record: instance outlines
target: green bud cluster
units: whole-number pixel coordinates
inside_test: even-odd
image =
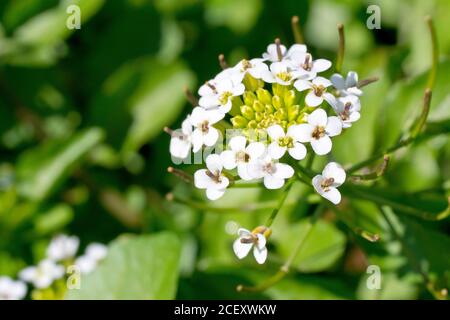
[[[264,88],[264,81],[255,79],[247,73],[243,82],[246,88],[242,97],[233,98],[232,116],[231,121],[234,129],[243,129],[245,131],[249,129],[259,131],[259,129],[263,131],[272,125],[278,124],[286,130],[289,126],[305,122],[305,114],[310,111],[304,104],[300,105],[300,95],[302,94],[294,90],[292,86],[284,86],[276,83],[271,85],[270,90]]]

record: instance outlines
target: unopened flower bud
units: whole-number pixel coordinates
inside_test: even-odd
[[[239,115],[237,115],[230,120],[233,125],[234,128],[243,128],[247,127],[248,122],[243,116]]]
[[[294,120],[298,118],[300,112],[300,108],[299,105],[293,105],[287,108],[288,112],[288,120],[291,121],[296,121]]]
[[[253,104],[253,109],[257,112],[263,112],[265,111],[265,107],[259,100],[255,100]]]
[[[249,91],[245,91],[243,95],[244,103],[249,106],[252,106],[254,103],[256,99],[256,95],[253,92]]]
[[[243,105],[240,107],[241,113],[246,119],[250,120],[254,119],[254,112],[253,108],[250,107],[246,105]]]
[[[258,88],[256,91],[257,96],[258,100],[262,103],[266,105],[272,103],[272,96],[269,91],[262,88]]]
[[[285,92],[284,99],[284,103],[286,107],[289,107],[295,104],[296,102],[296,95],[294,90],[289,90]]]
[[[284,107],[284,105],[282,99],[280,98],[281,97],[276,95],[272,97],[272,105],[276,108],[274,109],[278,110]]]

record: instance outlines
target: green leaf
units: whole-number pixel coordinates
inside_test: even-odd
[[[178,270],[180,250],[180,244],[178,239],[173,233],[165,232],[160,234],[131,237],[122,237],[112,243],[106,258],[94,272],[81,279],[81,289],[69,291],[65,299],[173,299],[175,295],[178,281]]]
[[[345,235],[332,224],[319,220],[313,227],[301,250],[294,261],[293,266],[299,270],[305,272],[319,272],[329,269],[334,266],[344,253],[346,240]],[[286,227],[282,233],[279,233],[275,240],[282,256],[287,257],[290,255],[293,249],[306,230],[308,223],[306,218],[301,221]]]
[[[47,197],[70,175],[73,170],[81,161],[86,154],[103,139],[103,131],[97,128],[92,128],[80,132],[69,139],[62,141],[51,141],[36,148],[28,151],[21,156],[17,165],[18,190],[21,195],[27,198],[35,200],[40,200]]]

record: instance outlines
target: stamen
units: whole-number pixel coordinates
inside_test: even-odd
[[[307,54],[305,57],[305,59],[302,65],[301,66],[304,70],[309,71],[311,71],[312,67],[312,58],[310,54]]]
[[[209,122],[207,121],[202,122],[204,123],[199,124],[199,126],[198,126],[201,130],[203,133],[207,133],[209,130]]]
[[[313,130],[312,135],[312,137],[316,139],[318,139],[324,136],[325,134],[325,128],[320,126],[318,126]]]
[[[239,162],[245,162],[245,163],[249,162],[250,158],[249,154],[245,153],[247,152],[241,151],[237,153],[236,154],[236,160]]]
[[[322,181],[321,186],[324,190],[324,191],[328,191],[330,186],[334,183],[334,178],[328,178]]]
[[[217,93],[217,89],[216,88],[212,83],[208,82],[206,82],[206,85],[211,88],[214,92],[215,93]]]
[[[216,173],[212,173],[210,170],[206,170],[206,175],[212,179],[215,183],[221,183],[222,181],[221,177],[220,172],[217,171]]]
[[[324,86],[320,85],[316,86],[318,85],[313,85],[314,94],[319,97],[323,96],[322,95],[326,90],[326,88]]]

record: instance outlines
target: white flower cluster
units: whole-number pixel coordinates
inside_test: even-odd
[[[45,289],[51,286],[53,282],[64,277],[66,271],[64,266],[71,265],[76,265],[82,274],[87,274],[93,271],[100,261],[105,258],[107,251],[107,247],[99,243],[92,243],[87,246],[84,255],[80,256],[75,259],[79,246],[79,241],[78,237],[61,234],[53,238],[46,250],[46,258],[42,260],[35,266],[29,266],[19,272],[19,280],[15,281],[8,277],[0,277],[0,300],[17,300],[22,299],[26,296],[27,290],[25,282],[30,283],[35,289]]]
[[[221,133],[217,127],[218,122],[229,120],[235,129],[242,129],[242,133],[231,138],[225,151],[219,154],[211,154],[206,159],[206,169],[197,170],[194,177],[196,187],[206,190],[207,197],[212,200],[220,198],[235,177],[231,170],[237,168],[237,176],[243,180],[263,179],[264,186],[269,189],[278,189],[284,185],[285,180],[294,175],[294,170],[289,164],[280,162],[286,153],[295,160],[303,160],[308,152],[307,143],[317,155],[326,155],[331,151],[333,138],[349,127],[360,118],[360,104],[359,97],[362,93],[358,86],[358,78],[356,72],[349,72],[346,78],[336,73],[329,80],[317,75],[331,68],[331,62],[324,59],[313,59],[305,45],[296,44],[288,49],[279,43],[269,45],[261,58],[240,61],[236,66],[225,69],[201,86],[198,92],[200,96],[198,104],[183,122],[181,130],[173,131],[169,150],[174,157],[185,159],[190,155],[191,148],[194,153],[200,151],[203,146],[212,147],[218,142]],[[339,203],[340,196],[330,196],[330,192],[336,195],[335,188],[337,181],[332,184],[330,178],[324,179],[321,185],[316,186],[318,179],[315,178],[315,189],[322,195],[334,203]],[[261,138],[261,130],[268,134],[268,140],[264,141],[248,134],[250,129],[255,129]],[[330,165],[327,174],[332,170],[342,170],[339,165]],[[335,115],[328,116],[326,109],[334,111]],[[272,85],[272,93],[265,88]]]

